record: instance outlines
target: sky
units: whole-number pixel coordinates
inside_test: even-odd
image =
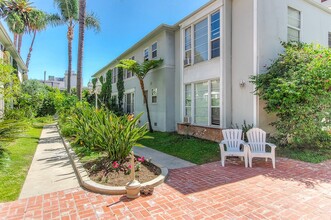
[[[86,30],[85,35],[83,74],[83,85],[86,86],[92,75],[133,45],[162,23],[171,25],[176,23],[183,18],[209,1],[210,0],[87,0],[87,12],[94,12],[99,20],[101,25],[101,32],[96,33],[92,30]],[[29,79],[44,79],[44,70],[48,76],[52,76],[63,77],[68,65],[68,53],[66,33],[67,33],[67,26],[61,26],[55,27],[49,26],[47,29],[37,34],[35,44],[33,48],[29,71]],[[52,0],[32,0],[34,6],[39,9],[49,13],[54,13],[59,12]],[[78,25],[77,23],[73,44],[73,59],[72,67],[75,72],[77,67],[78,33]],[[24,62],[26,59],[32,36],[24,35],[21,55]]]

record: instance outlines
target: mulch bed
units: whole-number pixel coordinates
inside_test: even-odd
[[[113,186],[124,186],[131,180],[129,175],[122,170],[118,170],[112,169],[112,165],[107,158],[103,158],[88,162],[83,165],[87,172],[91,180],[101,184]],[[146,161],[141,163],[139,171],[136,171],[135,175],[135,179],[142,183],[147,182],[156,178],[161,173],[161,169],[153,164]]]

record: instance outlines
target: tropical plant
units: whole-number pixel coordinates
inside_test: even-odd
[[[117,96],[118,98],[118,110],[121,112],[123,112],[122,105],[123,107],[123,100],[125,87],[124,89],[123,71],[123,68],[118,68],[117,83],[116,82],[118,94]]]
[[[4,121],[0,121],[0,155],[3,151],[2,143],[13,141],[15,138],[19,137],[22,132],[26,127],[26,125],[25,123],[21,121],[11,120],[2,120]]]
[[[110,110],[111,108],[111,103],[112,85],[112,71],[110,70],[108,70],[106,74],[106,80],[103,84],[102,82],[102,87],[100,95],[100,99],[101,99],[105,107]]]
[[[50,23],[54,26],[63,25],[67,25],[68,27],[67,33],[68,45],[68,73],[67,92],[70,93],[71,89],[71,85],[72,63],[72,43],[74,36],[74,29],[79,19],[79,15],[78,0],[53,0],[60,11],[60,15],[56,14],[50,15],[48,19]],[[98,31],[100,28],[99,21],[95,18],[94,14],[88,14],[85,18],[85,28],[92,28]]]
[[[5,103],[15,103],[19,94],[20,94],[21,87],[20,89],[20,83],[14,68],[9,64],[5,62],[0,62],[0,93],[2,96]]]
[[[123,59],[125,60],[121,60],[117,66],[121,68],[126,69],[134,73],[137,77],[139,81],[144,100],[146,108],[149,127],[149,131],[153,133],[153,130],[151,122],[149,109],[147,97],[145,91],[144,79],[149,72],[154,69],[159,67],[163,62],[163,60],[162,59],[156,60],[147,60],[140,64],[137,61],[129,59]]]
[[[266,111],[277,114],[278,120],[272,124],[276,127],[279,139],[282,144],[293,147],[302,148],[330,147],[331,137],[330,131],[331,125],[331,118],[330,114],[331,104],[331,64],[330,60],[331,54],[331,50],[318,45],[298,43],[282,43],[285,49],[285,53],[281,54],[267,69],[267,73],[252,77],[252,81],[256,86],[256,93],[262,99],[266,101]]]

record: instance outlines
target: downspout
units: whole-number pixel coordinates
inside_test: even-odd
[[[258,64],[258,19],[258,0],[253,0],[253,75],[257,77],[259,69]],[[253,122],[254,126],[258,126],[259,120],[258,113],[258,109],[259,105],[258,98],[256,95],[253,95]],[[253,85],[253,89],[255,90],[255,85]]]

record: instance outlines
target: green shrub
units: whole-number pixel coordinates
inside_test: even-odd
[[[276,127],[279,141],[283,144],[291,147],[300,148],[326,148],[330,147],[331,139],[330,131],[331,125],[330,111],[331,107],[331,50],[317,45],[310,45],[299,43],[283,43],[285,50],[272,65],[267,68],[267,73],[252,77],[253,82],[256,86],[256,93],[262,99],[266,101],[266,111],[276,113],[278,120],[272,124]]]
[[[27,126],[27,124],[26,123],[22,121],[10,120],[3,120],[5,121],[0,121],[0,152],[1,154],[3,150],[2,145],[3,143],[12,141],[16,138],[19,137],[22,132]]]

